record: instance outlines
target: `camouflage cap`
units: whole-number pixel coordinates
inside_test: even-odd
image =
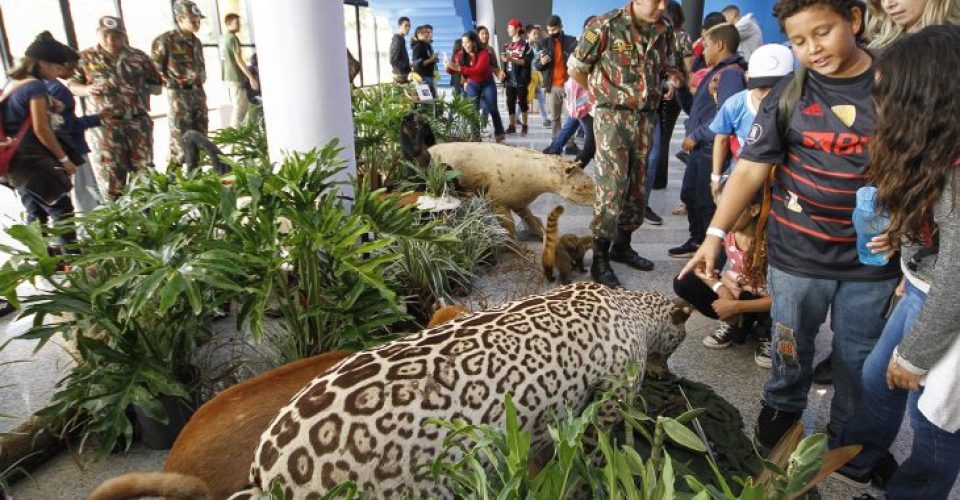
[[[99,19],[97,30],[100,31],[115,31],[126,34],[124,25],[120,18],[112,16],[104,16]]]
[[[176,0],[173,7],[174,13],[176,15],[181,15],[196,16],[204,19],[205,17],[195,3],[190,0]]]

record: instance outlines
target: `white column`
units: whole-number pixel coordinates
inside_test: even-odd
[[[476,15],[477,25],[481,25],[486,26],[491,33],[491,43],[493,43],[493,36],[495,32],[496,24],[495,10],[493,0],[477,0],[476,5],[477,10]]]
[[[285,152],[302,152],[327,144],[332,138],[339,138],[340,155],[350,166],[343,175],[356,175],[350,89],[348,79],[343,3],[339,0],[252,0],[252,14],[256,21],[256,39],[267,133],[272,161],[279,162]]]

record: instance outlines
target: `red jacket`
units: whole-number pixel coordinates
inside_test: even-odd
[[[470,65],[461,65],[460,72],[467,78],[469,82],[476,83],[482,83],[491,78],[492,74],[490,66],[489,56],[490,52],[487,50],[479,50],[477,54],[472,56],[465,52],[465,59],[471,63]]]

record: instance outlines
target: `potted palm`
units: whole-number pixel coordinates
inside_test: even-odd
[[[33,315],[33,325],[20,339],[39,341],[38,349],[57,336],[74,342],[76,364],[63,378],[50,406],[41,411],[83,437],[98,436],[101,454],[112,451],[117,443],[130,444],[134,429],[126,410],[163,424],[185,419],[182,401],[192,402],[199,373],[198,349],[212,337],[209,320],[220,304],[236,303],[238,329],[249,332],[253,343],[264,338],[264,314],[268,300],[279,304],[281,335],[274,338],[282,361],[290,361],[346,345],[361,346],[384,337],[390,326],[406,319],[397,284],[387,273],[390,263],[400,257],[391,249],[396,241],[455,241],[434,231],[434,223],[422,221],[418,209],[396,205],[397,195],[385,195],[362,184],[356,188],[352,206],[347,207],[334,180],[342,168],[335,143],[307,153],[292,155],[275,168],[258,156],[245,163],[234,162],[229,182],[212,173],[173,174],[144,173],[133,180],[123,197],[77,220],[87,236],[79,245],[80,255],[49,256],[39,225],[16,226],[9,232],[25,249],[5,248],[12,258],[0,269],[0,294],[18,305],[17,285],[43,279],[52,287],[23,300],[24,315]],[[57,267],[68,263],[72,270],[58,274]]]

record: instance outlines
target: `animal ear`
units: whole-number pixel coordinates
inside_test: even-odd
[[[688,320],[692,313],[693,308],[690,304],[681,299],[678,298],[673,301],[673,309],[671,312],[671,320],[674,325],[679,325],[683,324]]]

